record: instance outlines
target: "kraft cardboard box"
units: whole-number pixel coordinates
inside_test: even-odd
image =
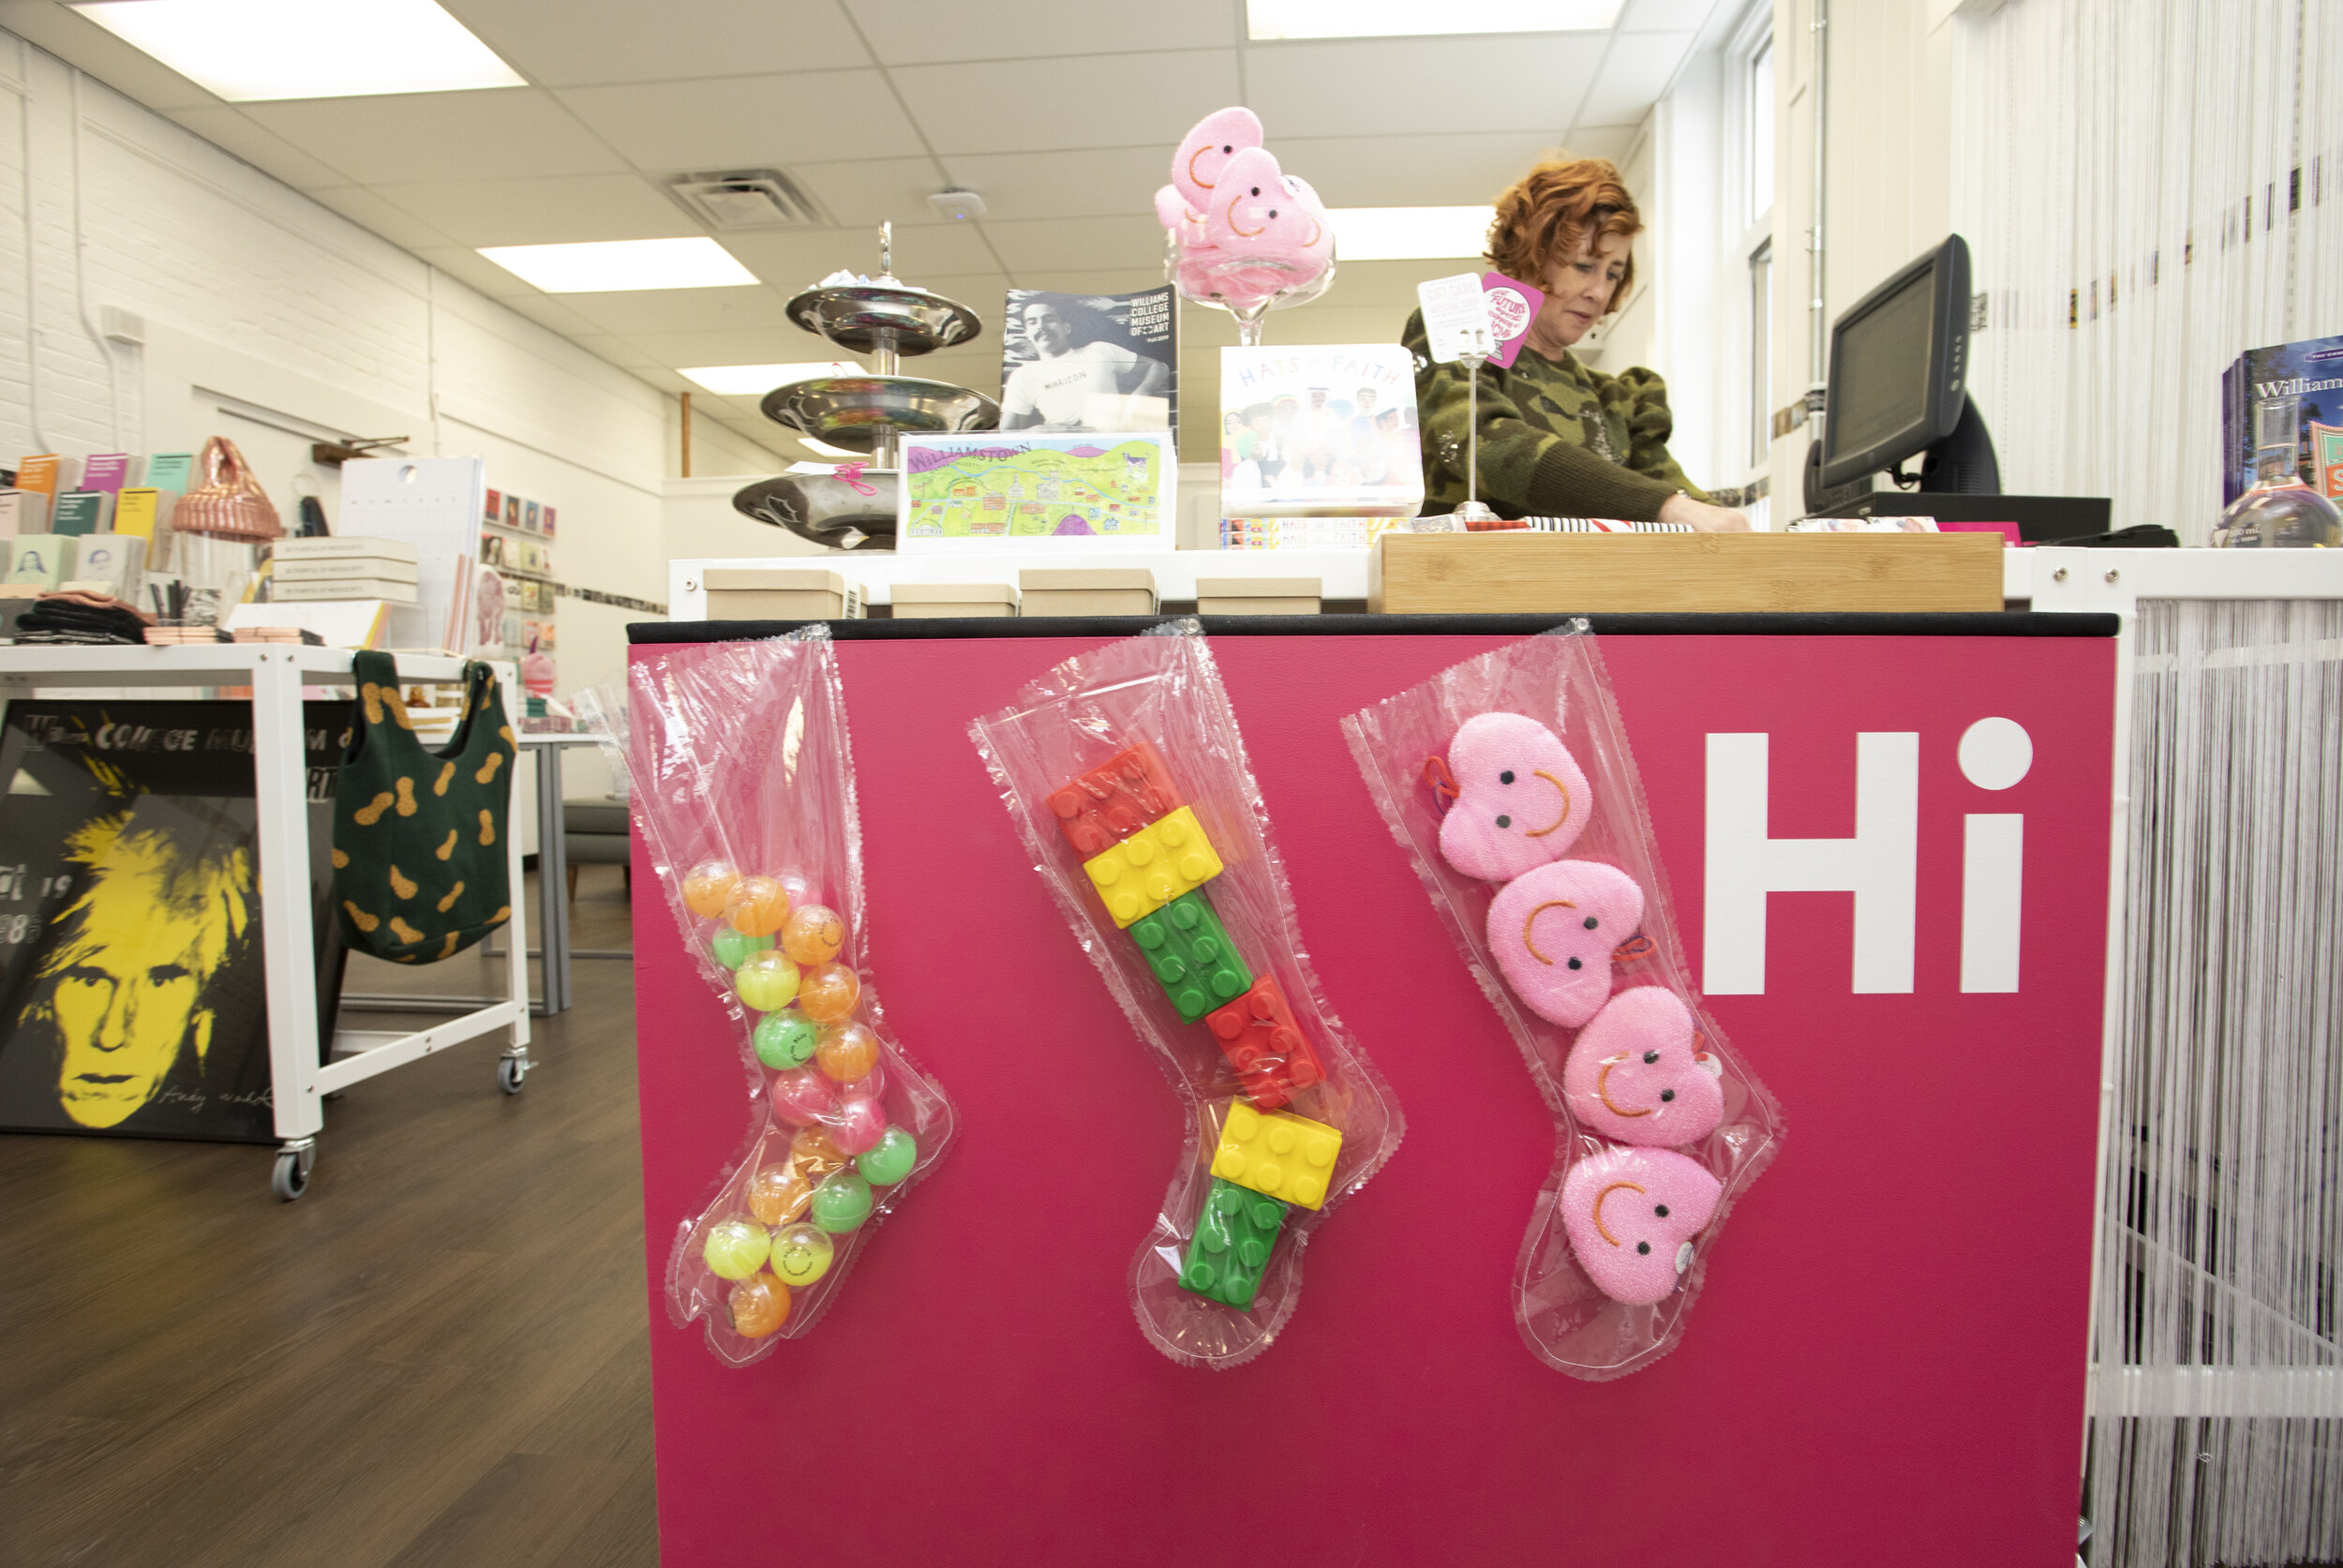
[[[1019,572],[1024,616],[1144,616],[1157,613],[1158,600],[1151,569],[1143,567],[1089,567],[1082,568],[1028,568]]]
[[[858,585],[848,583],[838,572],[800,568],[724,568],[708,570],[705,582],[709,620],[783,620],[857,619],[863,615],[863,596]]]
[[[1018,587],[1003,583],[953,584],[899,583],[892,590],[893,614],[896,619],[923,619],[966,617],[1006,618],[1019,615],[1021,595]]]

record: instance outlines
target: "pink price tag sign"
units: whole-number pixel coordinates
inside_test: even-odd
[[[1491,272],[1483,275],[1482,283],[1498,348],[1488,363],[1509,369],[1515,362],[1530,325],[1546,298],[1542,291],[1499,273]]]

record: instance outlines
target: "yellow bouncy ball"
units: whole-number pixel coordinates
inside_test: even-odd
[[[771,1262],[775,1277],[789,1287],[803,1289],[820,1279],[831,1266],[835,1249],[832,1238],[820,1228],[808,1222],[788,1225],[777,1233],[771,1247]]]
[[[712,1272],[728,1280],[745,1280],[754,1276],[766,1262],[770,1249],[770,1236],[764,1227],[744,1219],[727,1219],[711,1228],[704,1244],[704,1259]]]
[[[752,955],[735,972],[736,990],[744,1005],[760,1013],[772,1013],[787,1006],[798,993],[800,978],[798,965],[776,948],[767,948]]]

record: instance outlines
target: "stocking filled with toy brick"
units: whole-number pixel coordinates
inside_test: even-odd
[[[1266,1349],[1292,1315],[1300,1293],[1302,1251],[1311,1233],[1392,1155],[1403,1129],[1396,1103],[1323,997],[1237,727],[1206,642],[1191,620],[1100,648],[1045,673],[1007,710],[977,722],[971,730],[1043,879],[1141,1039],[1156,1053],[1180,1097],[1187,1136],[1160,1213],[1130,1270],[1135,1311],[1147,1338],[1181,1365],[1234,1367]]]
[[[1783,1117],[1774,1098],[1735,1054],[1692,981],[1629,742],[1594,637],[1579,622],[1465,662],[1343,722],[1368,788],[1558,1120],[1558,1159],[1538,1195],[1515,1277],[1515,1319],[1528,1347],[1550,1366],[1591,1381],[1619,1377],[1649,1365],[1679,1340],[1733,1206],[1781,1147]]]
[[[721,1029],[678,1026],[664,1049],[709,1053],[732,1066],[745,1127],[738,1148],[708,1150],[715,1196],[696,1215],[679,1215],[665,1279],[671,1316],[679,1324],[702,1321],[710,1350],[726,1364],[746,1365],[813,1327],[835,1298],[860,1247],[908,1190],[933,1168],[955,1131],[952,1105],[893,1038],[867,963],[861,843],[841,683],[828,633],[822,627],[768,641],[672,647],[636,657],[614,753],[630,776],[632,806],[683,943],[723,1004]]]

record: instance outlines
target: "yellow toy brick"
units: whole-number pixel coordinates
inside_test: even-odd
[[[1189,808],[1184,806],[1085,862],[1083,867],[1118,928],[1125,928],[1220,874],[1224,865]]]
[[[1342,1133],[1333,1127],[1287,1113],[1263,1113],[1241,1100],[1231,1102],[1210,1173],[1287,1202],[1315,1210],[1322,1204],[1342,1142]]]

